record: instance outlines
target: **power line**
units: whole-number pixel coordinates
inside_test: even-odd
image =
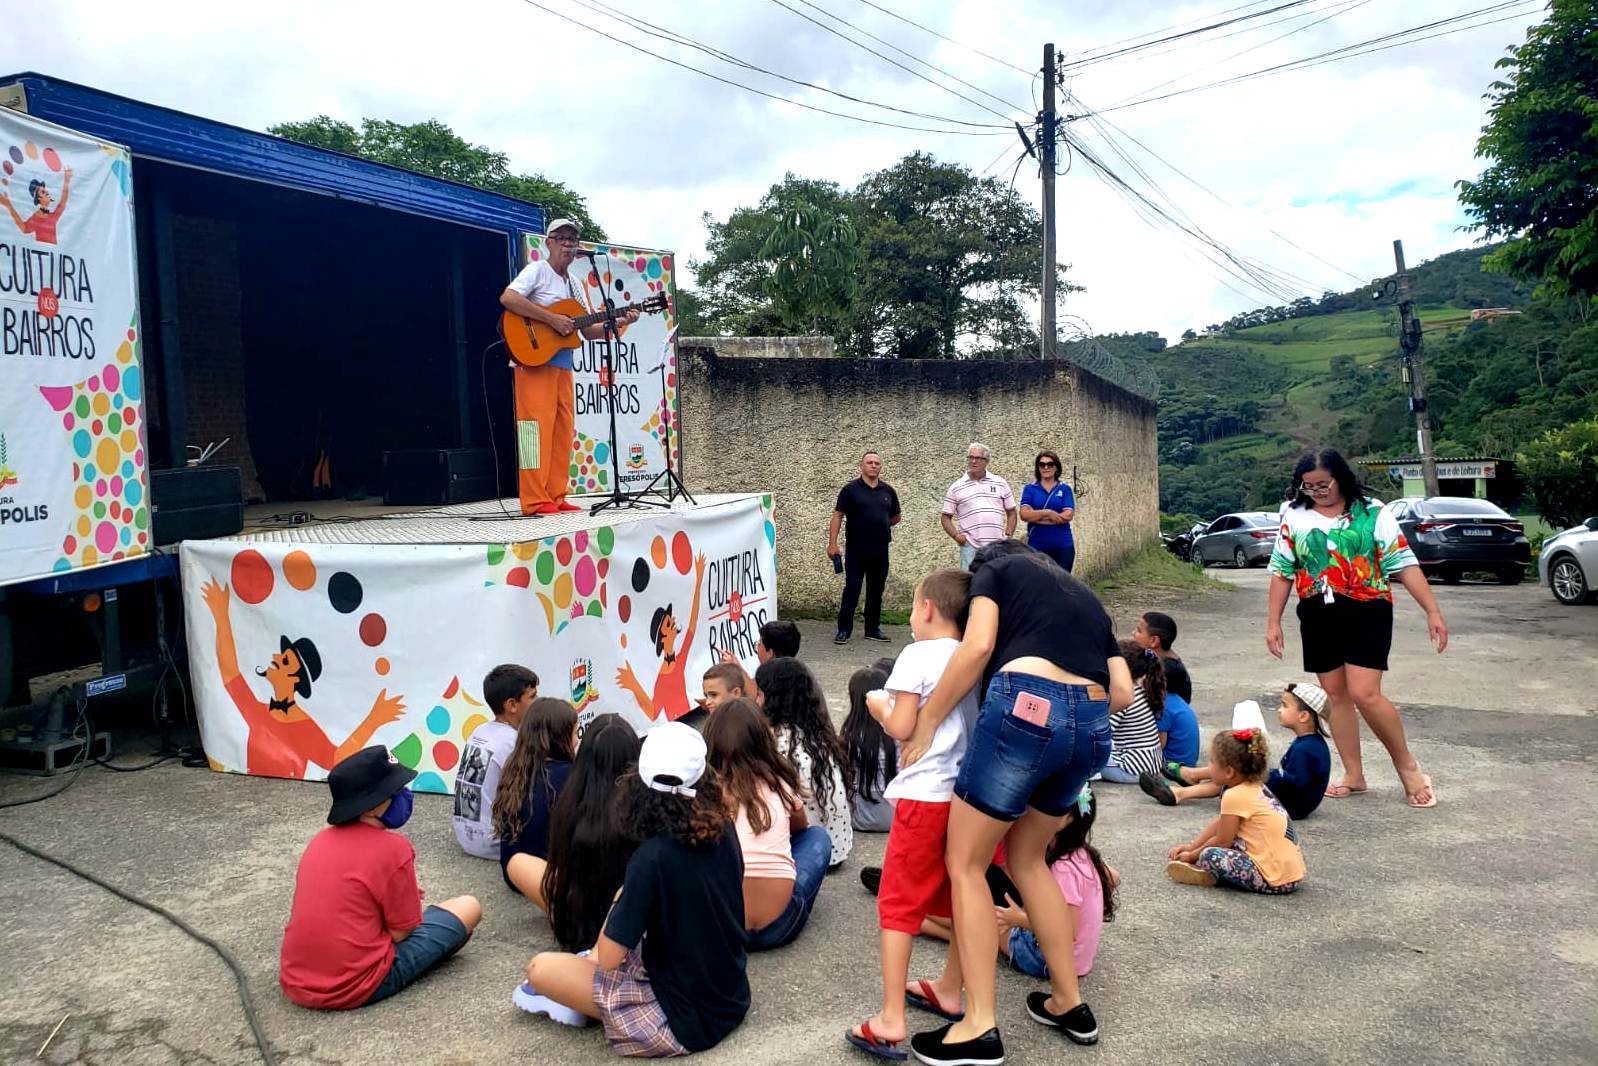
[[[920,23],[892,11],[870,0],[860,0],[867,6],[946,42],[968,50],[982,57],[1021,73],[1030,75],[1036,72],[989,54],[969,45],[959,42]],[[1266,2],[1266,0],[1255,0],[1255,2]]]
[[[771,0],[771,2],[827,32],[871,54],[917,78],[1009,122],[1012,117],[926,76],[911,68],[801,11],[782,0]]]
[[[1086,55],[1110,50],[1120,45],[1140,40],[1170,31],[1203,22],[1267,3],[1275,0],[1250,0],[1250,2],[1192,19],[1162,27],[1077,51],[1075,55]]]
[[[1203,26],[1165,37],[1066,62],[1061,67],[1076,69],[1114,57],[1132,53],[1173,41],[1181,40],[1246,21],[1302,6],[1314,0],[1287,0],[1274,7]]]
[[[690,37],[617,9],[613,11],[584,0],[572,0],[581,7],[645,33],[666,38],[730,64],[796,85],[826,93],[848,101],[914,117],[983,129],[1001,128],[992,123],[980,123],[898,107],[859,97],[821,85],[764,68],[717,48],[702,43]]]
[[[1438,37],[1524,17],[1544,4],[1544,0],[1517,0],[1507,1],[1349,45],[1198,86],[1186,88],[1157,96],[1142,98],[1116,104],[1096,113],[1101,114],[1275,74],[1346,59]],[[1456,24],[1481,15],[1493,13],[1516,6],[1523,9],[1500,18],[1462,26]],[[1424,31],[1447,26],[1455,27],[1423,36],[1414,36]]]
[[[968,136],[1009,136],[1010,127],[988,131],[922,127],[869,118],[829,109],[787,98],[691,65],[650,50],[555,10],[536,0],[521,0],[526,4],[612,42],[677,67],[778,102],[839,118],[876,126],[920,132]]]

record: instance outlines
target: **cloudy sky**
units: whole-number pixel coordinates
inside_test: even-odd
[[[676,250],[684,263],[703,253],[705,212],[722,219],[789,173],[850,184],[918,149],[1008,178],[1016,161],[1017,137],[979,124],[1031,120],[1045,41],[1077,60],[1067,84],[1079,111],[1217,81],[1490,6],[1493,0],[1307,0],[1268,15],[1289,0],[1231,6],[1229,0],[1058,3],[1045,0],[683,0],[466,0],[457,4],[286,0],[267,6],[197,0],[51,0],[8,18],[0,72],[30,69],[250,128],[325,113],[341,119],[442,120],[468,139],[509,152],[514,170],[543,173],[582,192],[614,240]],[[1101,332],[1154,328],[1170,336],[1291,295],[1343,289],[1392,270],[1391,240],[1402,237],[1411,263],[1471,244],[1452,184],[1480,171],[1473,154],[1494,62],[1541,16],[1536,2],[1522,0],[1471,18],[1481,28],[1107,113],[1114,127],[1069,126],[1094,153],[1149,197],[1168,196],[1203,232],[1285,276],[1272,294],[1220,271],[1192,240],[1150,225],[1079,158],[1059,183],[1059,248],[1071,281],[1086,288],[1061,307]],[[978,126],[914,119],[771,79],[606,16],[625,13],[760,67],[868,100]],[[1206,34],[1108,59],[1102,53],[1128,38],[1161,37],[1250,13],[1260,16]],[[668,57],[768,91],[783,101],[764,98],[635,51],[557,16],[562,15]],[[896,130],[805,111],[782,100],[798,100],[854,115],[979,134]],[[924,77],[917,77],[822,28],[853,35]],[[1023,164],[1016,187],[1039,201],[1037,168]],[[953,44],[893,16],[908,16]]]

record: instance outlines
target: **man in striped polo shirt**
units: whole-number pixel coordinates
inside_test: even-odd
[[[990,448],[975,441],[967,449],[966,474],[950,486],[943,500],[941,522],[944,531],[960,546],[961,568],[969,568],[977,550],[988,544],[1013,535],[1017,525],[1018,511],[1011,487],[1005,479],[988,472]]]

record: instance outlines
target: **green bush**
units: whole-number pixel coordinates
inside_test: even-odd
[[[1550,431],[1525,446],[1517,456],[1517,463],[1542,516],[1556,528],[1573,526],[1598,513],[1598,420],[1573,423],[1562,429]]]

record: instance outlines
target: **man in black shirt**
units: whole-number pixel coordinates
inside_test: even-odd
[[[839,492],[829,527],[827,553],[836,563],[842,554],[845,582],[838,618],[836,644],[845,644],[849,641],[862,582],[865,586],[865,627],[867,639],[885,641],[889,639],[880,629],[881,602],[888,571],[888,549],[891,538],[890,529],[902,519],[896,491],[880,478],[882,462],[878,452],[867,451],[859,463],[860,477],[846,484]],[[847,553],[839,553],[839,533],[847,519]]]

